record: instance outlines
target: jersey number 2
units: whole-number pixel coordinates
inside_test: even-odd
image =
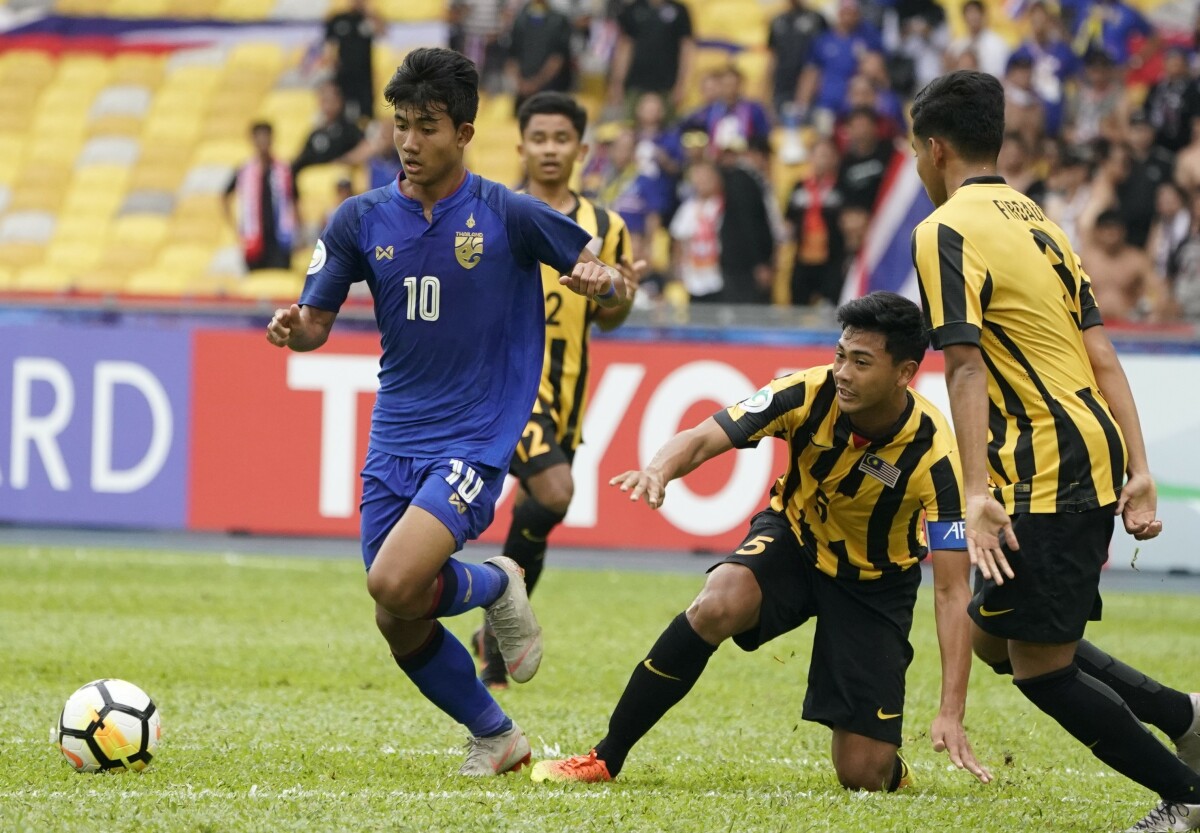
[[[434,276],[425,276],[419,279],[414,276],[404,278],[404,285],[407,291],[407,320],[415,320],[417,316],[426,321],[437,321],[440,314],[440,280]]]

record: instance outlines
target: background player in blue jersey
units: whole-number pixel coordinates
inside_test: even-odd
[[[395,109],[395,141],[404,171],[396,182],[343,202],[317,243],[299,304],[277,311],[267,329],[270,343],[304,352],[324,345],[352,282],[365,280],[373,296],[382,345],[378,393],[363,476],[361,531],[368,589],[376,604],[376,622],[398,664],[424,696],[468,729],[472,738],[461,775],[493,775],[520,768],[531,756],[527,739],[476,678],[470,653],[436,620],[482,606],[497,637],[511,678],[521,683],[534,676],[541,658],[541,633],[529,604],[519,567],[503,556],[478,565],[450,557],[490,524],[506,470],[537,394],[543,358],[544,314],[540,261],[560,270],[562,285],[607,307],[621,303],[622,280],[586,249],[592,235],[543,203],[467,172],[463,160],[478,107],[478,71],[468,59],[444,48],[411,51],[385,88],[385,98]]]

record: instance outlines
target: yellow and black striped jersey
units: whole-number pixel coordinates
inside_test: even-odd
[[[909,388],[908,407],[886,437],[866,438],[857,435],[836,402],[832,364],[780,377],[745,400],[714,415],[736,448],[751,447],[770,435],[789,443],[789,467],[771,489],[770,508],[785,514],[804,549],[822,572],[839,579],[868,580],[912,567],[928,553],[922,520],[956,522],[964,517],[961,476],[955,441],[946,419],[931,403]]]
[[[1010,514],[1084,511],[1116,502],[1127,462],[1123,436],[1098,387],[1083,341],[1083,329],[1103,324],[1088,278],[1063,231],[1046,217],[1037,204],[1005,184],[999,176],[969,178],[948,200],[915,229],[912,244],[924,310],[933,345],[939,349],[956,344],[979,345],[988,371],[989,411],[988,467],[997,495]]]
[[[543,263],[542,270],[546,310],[546,340],[543,370],[538,397],[532,413],[548,413],[555,422],[557,442],[565,449],[575,449],[582,440],[582,423],[587,400],[588,364],[588,348],[591,326],[599,306],[594,302],[572,292],[559,284],[560,272]],[[577,206],[568,216],[593,236],[592,253],[607,264],[614,264],[628,256],[631,244],[625,222],[614,212],[597,206],[576,194]]]

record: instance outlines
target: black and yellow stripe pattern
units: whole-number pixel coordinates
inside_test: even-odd
[[[771,489],[770,507],[786,515],[797,537],[822,572],[840,579],[867,580],[910,568],[928,553],[923,521],[957,521],[963,519],[961,476],[954,437],[943,415],[915,391],[908,391],[908,408],[886,437],[857,438],[847,417],[839,411],[831,366],[823,366],[781,377],[750,398],[714,415],[736,448],[751,447],[769,435],[789,443],[789,467]]]
[[[980,346],[988,372],[990,438],[987,463],[998,497],[1010,513],[1082,512],[1116,502],[1123,479],[1127,457],[1123,437],[1098,387],[1082,340],[1082,330],[1103,324],[1087,276],[1064,233],[1031,200],[1007,186],[999,176],[971,178],[914,231],[912,246],[926,319],[936,349],[960,343]]]
[[[559,284],[560,273],[543,263],[542,274],[546,306],[546,342],[542,379],[533,412],[549,414],[556,425],[556,439],[564,449],[575,449],[582,441],[582,422],[587,403],[588,349],[591,326],[599,305],[568,290]],[[577,207],[569,215],[576,223],[589,232],[600,245],[593,253],[607,264],[614,264],[629,255],[631,243],[626,225],[617,213],[599,207],[577,195]]]

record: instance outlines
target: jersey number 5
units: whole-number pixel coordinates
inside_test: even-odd
[[[437,321],[440,314],[440,280],[434,276],[424,276],[419,279],[414,276],[405,277],[403,282],[407,292],[407,320],[415,320],[419,314],[421,319],[427,321]]]

